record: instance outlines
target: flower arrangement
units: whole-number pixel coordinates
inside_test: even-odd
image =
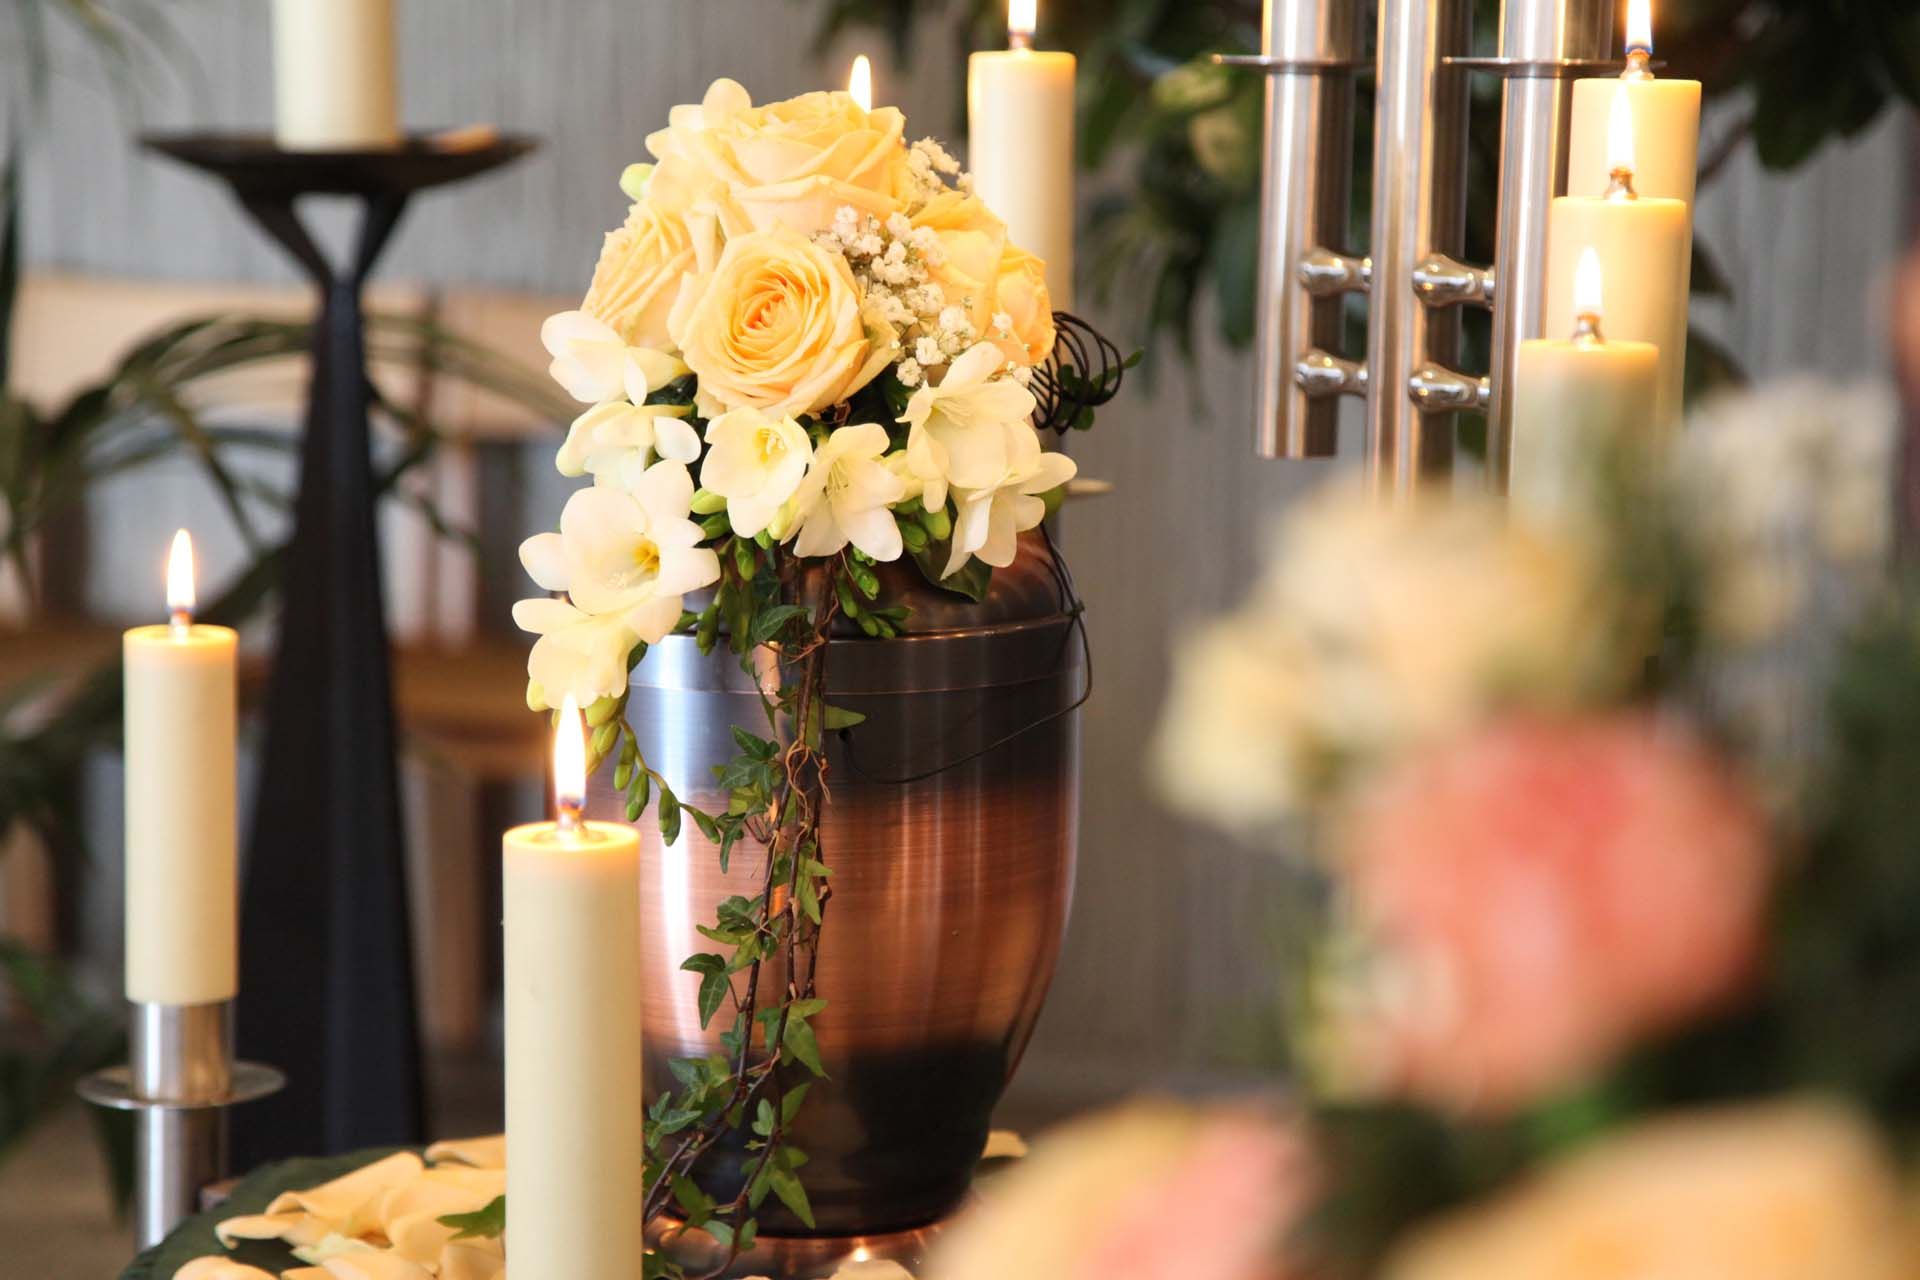
[[[822,736],[860,718],[824,702],[824,661],[835,622],[882,641],[913,627],[908,608],[881,598],[880,564],[910,558],[931,584],[977,601],[1062,497],[1076,465],[1043,445],[1042,430],[1085,427],[1117,389],[1123,368],[1109,345],[1051,306],[1041,261],[1016,246],[951,155],[932,139],[907,144],[902,113],[824,91],[757,107],[735,82],[721,79],[646,140],[655,163],[630,166],[620,181],[632,209],[606,240],[581,308],[548,319],[542,334],[555,380],[584,407],[556,455],[561,473],[593,480],[567,500],[557,530],[527,540],[521,561],[545,595],[516,605],[516,622],[537,637],[528,663],[531,708],[585,707],[596,759],[609,759],[630,822],[651,805],[669,845],[689,817],[726,866],[743,839],[769,850],[759,892],[733,897],[701,932],[715,947],[685,960],[704,1024],[720,1018],[726,1054],[675,1063],[676,1089],[661,1091],[649,1115],[647,1217],[668,1211],[736,1254],[754,1241],[757,1209],[769,1194],[811,1225],[800,1151],[786,1136],[808,1086],[791,1084],[796,1072],[821,1073],[811,1020],[827,1004],[810,977],[832,883],[818,821],[827,795]],[[777,691],[763,695],[771,736],[736,726],[734,758],[712,763],[730,804],[713,814],[684,803],[643,756],[624,715],[630,670],[671,633],[693,634],[704,653],[724,642],[751,672],[757,653],[781,664]],[[720,1202],[699,1185],[697,1161],[721,1136],[751,1130],[746,1185]],[[677,1274],[671,1260],[650,1254],[647,1275]],[[761,981],[770,959],[791,979]]]
[[[1182,653],[1154,761],[1172,802],[1294,860],[1308,885],[1288,1010],[1299,1106],[1285,1115],[1201,1111],[1161,1120],[1149,1145],[1134,1114],[1098,1123],[1008,1174],[931,1274],[939,1280],[1110,1275],[1504,1280],[1508,1278],[1878,1280],[1920,1273],[1910,1157],[1920,1130],[1920,1041],[1910,1033],[1920,971],[1920,858],[1914,857],[1910,791],[1920,772],[1920,597],[1895,569],[1893,536],[1898,414],[1887,395],[1800,383],[1711,404],[1669,448],[1600,449],[1568,476],[1566,510],[1530,510],[1448,493],[1390,506],[1337,483],[1294,509],[1246,606],[1198,630]],[[1264,1189],[1225,1223],[1183,1198],[1180,1265],[1117,1271],[1092,1265],[1121,1224],[1099,1219],[1118,1185],[1110,1147],[1129,1143],[1140,1185]],[[1250,1150],[1292,1150],[1287,1178],[1247,1158],[1209,1158],[1223,1124]],[[1239,1226],[1267,1221],[1269,1248],[1249,1256]]]

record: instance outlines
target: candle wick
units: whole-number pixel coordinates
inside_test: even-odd
[[[574,803],[562,802],[558,807],[556,827],[559,833],[567,835],[577,834],[581,826],[581,817],[580,806]]]
[[[1627,65],[1621,76],[1622,80],[1636,82],[1654,80],[1655,76],[1651,66],[1651,49],[1644,46],[1636,46],[1628,49],[1626,59]]]
[[[189,610],[182,608],[175,608],[170,613],[169,628],[173,637],[177,639],[184,638],[190,633],[192,625],[192,616]]]
[[[1009,31],[1008,42],[1009,49],[1015,51],[1031,51],[1034,44],[1034,33],[1026,30],[1013,29]]]
[[[1605,340],[1601,330],[1601,316],[1595,312],[1582,312],[1576,316],[1573,340],[1576,344],[1587,345],[1603,345]]]
[[[1629,201],[1639,199],[1634,184],[1634,172],[1631,168],[1617,167],[1610,171],[1610,180],[1604,198],[1610,201]]]

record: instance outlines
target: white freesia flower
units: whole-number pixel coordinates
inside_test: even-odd
[[[583,704],[624,688],[627,656],[638,642],[656,643],[678,623],[684,593],[712,584],[720,575],[715,552],[697,546],[702,533],[688,517],[693,491],[692,478],[683,464],[666,460],[648,469],[631,491],[603,485],[574,493],[563,510],[560,532],[537,535],[521,545],[522,563],[541,588],[568,593],[571,602],[530,599],[514,606],[515,623],[540,637],[529,660],[529,676],[549,700],[571,693]]]
[[[958,514],[954,524],[951,554],[943,575],[957,573],[971,554],[994,567],[1011,566],[1017,553],[1017,534],[1039,525],[1045,516],[1045,501],[1039,496],[1068,482],[1077,472],[1077,464],[1064,454],[1043,451],[1036,431],[1023,420],[999,426],[1005,462],[1001,473],[990,486],[977,490],[954,488]]]
[[[902,552],[902,541],[890,507],[905,498],[906,485],[884,459],[889,442],[886,429],[878,423],[860,423],[835,430],[815,453],[812,465],[795,494],[796,507],[802,513],[794,550],[801,556],[829,556],[850,543],[879,562],[896,560]]]
[[[574,420],[555,460],[559,473],[571,477],[593,475],[597,481],[631,488],[654,462],[661,459],[690,464],[699,458],[701,446],[697,432],[683,419],[687,406],[637,405],[625,400],[612,400],[600,403]]]
[[[1007,424],[1025,424],[1037,407],[1032,393],[1011,378],[998,377],[1007,359],[996,345],[982,341],[954,360],[938,385],[923,386],[912,395],[900,420],[909,424],[908,462],[923,484],[928,509],[944,506],[949,486],[977,491],[995,488],[1005,481],[1009,467]]]
[[[592,404],[624,397],[637,404],[643,402],[650,393],[688,371],[683,363],[670,354],[649,348],[629,346],[612,327],[581,310],[553,314],[542,324],[541,341],[553,358],[548,372],[577,401]]]
[[[804,480],[813,452],[807,433],[791,416],[773,417],[751,407],[732,410],[710,421],[705,436],[710,449],[700,474],[703,487],[727,499],[728,520],[737,536],[754,537],[767,527]]]

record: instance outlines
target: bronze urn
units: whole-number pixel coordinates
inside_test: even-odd
[[[818,960],[818,993],[830,1003],[813,1021],[828,1078],[815,1083],[791,1137],[810,1157],[804,1177],[816,1220],[811,1231],[770,1199],[759,1211],[762,1236],[848,1238],[913,1232],[946,1216],[964,1199],[995,1107],[1031,1035],[1058,958],[1072,894],[1078,806],[1078,704],[1086,690],[1085,642],[1069,580],[1044,538],[1026,535],[1014,566],[996,573],[986,599],[976,603],[926,585],[911,566],[885,566],[883,600],[914,607],[905,635],[888,641],[837,635],[827,651],[827,700],[867,717],[856,727],[831,736],[822,842],[834,889]],[[669,1060],[717,1052],[722,1019],[703,1032],[697,1008],[698,975],[680,971],[681,960],[707,946],[695,929],[727,895],[752,892],[763,872],[764,849],[742,843],[722,875],[714,847],[688,822],[675,847],[665,847],[652,820],[642,821],[644,1028],[648,1096],[670,1081]],[[753,679],[724,645],[703,656],[691,637],[671,637],[653,648],[633,672],[628,717],[644,755],[688,804],[724,810],[709,767],[731,756],[730,726],[766,727]],[[711,1191],[731,1195],[744,1152],[721,1144],[698,1170]],[[595,812],[613,816],[620,804],[604,774],[596,781]]]

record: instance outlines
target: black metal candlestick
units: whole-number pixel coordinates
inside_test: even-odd
[[[457,150],[418,140],[385,152],[284,152],[262,135],[150,135],[145,145],[225,180],[253,220],[306,270],[321,293],[294,527],[282,567],[282,612],[268,703],[266,736],[243,885],[238,1041],[242,1054],[286,1067],[288,1088],[237,1117],[233,1144],[237,1168],[297,1153],[323,1153],[424,1139],[423,1088],[414,994],[387,642],[380,582],[362,297],[363,285],[415,192],[493,170],[532,149],[529,138],[502,138]],[[343,268],[330,264],[295,211],[297,198],[327,194],[359,201],[362,213],[355,249]]]

